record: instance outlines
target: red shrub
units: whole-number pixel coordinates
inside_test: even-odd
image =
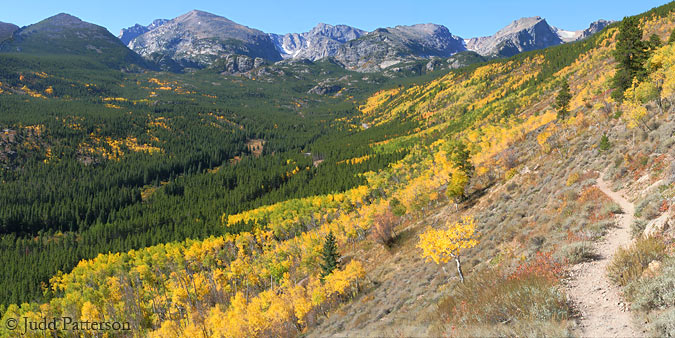
[[[551,281],[557,281],[563,276],[564,270],[564,264],[556,261],[552,256],[553,251],[547,252],[538,252],[533,260],[520,264],[516,269],[509,277],[509,279],[523,279],[530,275],[534,275],[546,278]]]
[[[374,223],[372,229],[372,236],[375,241],[388,247],[392,245],[395,239],[395,233],[394,229],[398,221],[399,217],[395,216],[390,210],[386,210],[384,213],[377,215],[374,219]]]

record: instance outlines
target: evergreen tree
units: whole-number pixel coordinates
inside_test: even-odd
[[[406,213],[406,207],[400,201],[400,200],[395,197],[394,197],[390,200],[389,205],[389,207],[395,216],[400,217],[404,216]]]
[[[563,79],[560,89],[556,98],[555,105],[558,111],[557,115],[560,120],[566,118],[569,113],[569,103],[572,97],[567,79]]]
[[[621,23],[617,40],[614,56],[617,62],[617,71],[613,80],[613,87],[615,90],[612,94],[613,98],[618,101],[622,101],[625,90],[630,87],[634,78],[643,79],[646,75],[646,70],[645,65],[648,55],[646,49],[650,46],[642,40],[643,33],[639,26],[638,18],[632,17],[626,17]]]
[[[655,49],[660,47],[662,46],[662,42],[659,36],[655,34],[652,34],[649,39],[649,46],[651,49]]]
[[[338,264],[339,254],[337,248],[336,240],[331,230],[326,237],[324,243],[321,253],[322,258],[323,262],[321,265],[322,270],[321,275],[321,280],[330,274],[338,268]]]
[[[668,40],[668,44],[675,42],[675,30],[674,28],[670,35]]]
[[[460,169],[465,172],[466,176],[471,176],[474,170],[475,169],[470,161],[470,152],[467,147],[465,143],[460,141],[452,142],[452,149],[450,152],[450,160]]]
[[[606,134],[603,134],[601,138],[600,142],[598,146],[599,149],[604,152],[605,151],[609,150],[611,146],[611,144]]]

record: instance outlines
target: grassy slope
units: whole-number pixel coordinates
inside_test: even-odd
[[[464,259],[465,269],[480,279],[480,271],[495,269],[508,271],[521,262],[532,260],[538,251],[549,251],[561,258],[578,259],[570,248],[597,239],[610,230],[614,220],[609,199],[592,188],[597,172],[609,167],[609,178],[632,191],[631,195],[638,203],[650,192],[643,191],[649,182],[661,184],[666,196],[672,191],[674,178],[668,176],[675,168],[663,170],[663,153],[673,159],[672,138],[668,136],[675,127],[672,108],[661,114],[656,107],[650,107],[649,121],[657,127],[648,132],[627,129],[624,121],[607,117],[620,108],[607,103],[607,81],[613,70],[613,64],[607,54],[611,45],[611,28],[593,42],[599,45],[552,77],[544,78],[536,85],[540,91],[514,112],[521,122],[551,109],[556,79],[563,75],[569,76],[574,97],[572,105],[575,117],[568,123],[550,123],[528,130],[513,132],[513,128],[503,128],[488,142],[472,142],[480,147],[478,153],[490,149],[490,156],[482,156],[493,178],[486,189],[457,212],[443,201],[419,219],[406,223],[397,230],[401,238],[393,249],[365,246],[355,254],[368,262],[369,276],[374,283],[357,300],[338,309],[316,329],[311,331],[310,336],[341,335],[437,335],[441,333],[487,335],[503,334],[530,335],[558,335],[574,333],[573,308],[568,323],[546,320],[505,325],[492,322],[487,318],[479,326],[467,318],[454,332],[452,328],[459,318],[448,320],[448,301],[443,299],[460,296],[452,263],[446,269],[423,261],[417,246],[417,235],[428,225],[438,226],[463,215],[474,215],[480,224],[481,244],[468,251]],[[456,78],[445,78],[392,97],[378,108],[383,113],[410,112],[409,104],[418,98],[453,86]],[[437,124],[451,127],[455,121],[442,115],[454,115],[453,108],[462,104],[461,97],[452,93],[445,98],[426,99],[412,109],[413,116],[438,109],[424,117],[430,120],[439,115]],[[664,18],[647,16],[645,37],[656,32],[664,41],[674,25],[672,14]],[[613,145],[609,152],[602,152],[597,149],[602,132],[607,133]],[[545,150],[539,137],[553,125],[555,130],[547,141],[554,144],[550,151]],[[645,163],[638,169],[624,162],[624,154],[641,157]],[[473,126],[490,125],[499,120],[490,115]],[[373,120],[381,119],[387,115],[373,113]],[[481,180],[475,180],[473,188],[482,188]],[[631,172],[636,169],[644,172],[631,178]],[[515,94],[525,96],[530,89],[526,88]],[[466,72],[477,73],[485,65]],[[635,142],[632,133],[642,135]],[[462,86],[471,82],[460,78]],[[637,177],[650,177],[637,183]],[[664,201],[660,193],[657,204]],[[483,301],[498,303],[494,298]]]

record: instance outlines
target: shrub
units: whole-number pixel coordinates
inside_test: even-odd
[[[636,205],[635,212],[635,216],[638,217],[643,218],[647,220],[651,220],[657,218],[661,213],[661,207],[663,204],[663,199],[660,193],[654,193],[649,196],[641,201]]]
[[[587,230],[589,239],[597,239],[605,235],[610,228],[616,227],[615,220],[602,220],[604,221],[597,222],[590,225]]]
[[[562,248],[561,251],[564,258],[569,264],[577,264],[583,262],[591,261],[597,259],[598,255],[593,245],[589,242],[584,241],[582,242],[576,242],[568,245]]]
[[[576,172],[569,175],[566,182],[566,186],[570,186],[579,181],[580,175]]]
[[[646,227],[647,223],[646,221],[639,219],[635,219],[633,223],[631,225],[631,233],[633,237],[638,237],[643,234],[644,231]]]
[[[545,321],[525,320],[521,320],[515,323],[511,323],[492,325],[478,325],[466,327],[459,329],[455,328],[446,334],[451,337],[571,337],[575,337],[567,323],[568,322],[551,320]]]
[[[530,261],[520,264],[516,269],[509,277],[509,279],[518,279],[527,278],[527,276],[533,275],[545,278],[552,282],[558,281],[564,275],[564,264],[553,258],[552,251],[547,252],[537,252],[536,256]]]
[[[386,210],[385,212],[374,217],[374,221],[372,229],[372,236],[375,241],[380,244],[390,247],[392,246],[394,242],[396,237],[395,232],[395,228],[397,221],[397,217],[391,210]]]
[[[666,246],[660,238],[656,237],[639,237],[635,243],[628,248],[621,248],[617,251],[608,267],[608,275],[611,281],[621,286],[626,286],[631,282],[639,278],[644,270],[651,261],[660,259],[665,255]]]
[[[603,134],[600,141],[598,146],[599,150],[604,152],[605,151],[609,150],[611,148],[611,144],[606,134]]]
[[[504,174],[505,181],[506,179],[507,181],[514,177],[518,172],[517,168],[513,168],[509,170]]]
[[[450,295],[439,303],[438,308],[439,314],[443,320],[451,325],[470,326],[479,324],[484,325],[497,325],[501,323],[509,323],[527,320],[540,321],[559,321],[566,320],[571,312],[566,300],[566,296],[555,286],[556,281],[532,272],[520,275],[516,278],[506,277],[499,271],[490,269],[479,273],[456,287]]]
[[[664,261],[657,275],[653,277],[643,277],[629,284],[626,289],[626,293],[627,297],[632,303],[633,308],[645,311],[675,306],[675,256]]]
[[[605,214],[621,214],[624,212],[623,211],[619,204],[615,203],[611,203],[604,206],[602,212],[600,213]]]
[[[654,332],[655,336],[668,337],[675,337],[675,308],[670,308],[670,309],[659,315],[655,319],[652,325],[652,329]]]

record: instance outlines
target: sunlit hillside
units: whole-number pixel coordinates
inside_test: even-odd
[[[298,96],[285,85],[263,84],[243,77],[215,86],[216,75],[133,74],[120,80],[102,77],[102,83],[121,83],[131,87],[99,88],[57,75],[15,70],[13,83],[0,83],[0,91],[12,92],[10,102],[18,111],[23,100],[73,100],[80,112],[34,122],[0,136],[18,152],[38,148],[40,155],[22,160],[21,165],[38,169],[60,164],[74,175],[93,175],[97,163],[113,163],[105,168],[122,186],[82,185],[68,194],[102,190],[92,202],[107,205],[103,209],[75,199],[76,206],[64,205],[59,215],[45,215],[38,206],[0,213],[0,217],[30,219],[20,229],[29,235],[19,244],[3,244],[3,256],[20,263],[33,242],[74,245],[79,263],[69,267],[65,258],[38,290],[45,297],[18,301],[0,308],[1,319],[68,317],[84,322],[127,322],[134,330],[102,333],[91,330],[81,335],[135,337],[440,336],[579,336],[595,332],[595,310],[587,306],[591,278],[610,280],[607,292],[620,295],[621,312],[631,320],[616,325],[616,334],[675,336],[675,231],[675,34],[675,4],[671,3],[635,17],[645,60],[626,88],[617,87],[618,56],[631,19],[613,24],[585,40],[477,64],[423,78],[370,83],[354,89],[355,96]],[[610,256],[607,249],[619,229],[630,235]],[[247,98],[272,96],[276,99],[249,104]],[[129,178],[132,165],[143,165],[141,173]],[[15,180],[14,195],[30,180]],[[88,243],[111,242],[98,251]],[[0,336],[12,336],[13,331],[0,326]],[[227,103],[233,110],[209,109]],[[28,336],[42,337],[43,332],[28,330]],[[125,229],[125,235],[115,235],[115,226]],[[131,131],[121,128],[122,122],[135,126]],[[271,117],[271,106],[284,108]],[[86,99],[72,99],[79,90]],[[81,229],[68,229],[65,224],[77,224]],[[65,176],[51,178],[57,186]],[[59,198],[56,187],[49,198]]]

